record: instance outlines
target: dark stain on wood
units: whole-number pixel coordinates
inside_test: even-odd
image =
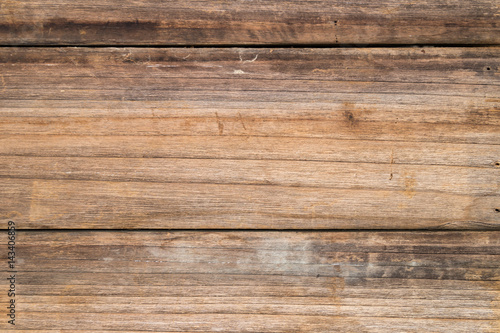
[[[139,33],[151,33],[155,34],[160,26],[160,22],[140,20],[139,19],[126,21],[108,21],[104,22],[94,21],[84,21],[80,22],[76,21],[72,21],[65,18],[55,18],[42,22],[41,25],[43,27],[42,34],[56,33],[60,33],[76,35],[96,34],[100,32],[105,33],[108,31],[114,31],[125,36],[130,34],[135,35]],[[15,33],[26,31],[33,31],[39,28],[38,26],[27,24],[0,24],[0,29],[6,32]]]
[[[357,125],[357,119],[356,119],[351,111],[345,110],[344,112],[344,116],[345,120],[349,127],[353,128],[354,127]]]
[[[133,34],[139,32],[147,32],[151,33],[156,31],[160,25],[160,23],[155,21],[147,21],[136,19],[137,20],[119,21],[108,21],[104,22],[94,21],[96,22],[88,21],[83,22],[72,21],[61,17],[59,18],[55,18],[42,23],[43,28],[48,32],[48,29],[58,30],[72,33],[76,32],[79,33],[83,30],[98,31],[98,30],[115,29],[120,30],[120,33],[127,34],[131,33]]]
[[[353,6],[344,6],[335,1],[328,0],[316,4],[295,0],[284,3],[274,0],[263,5],[255,2],[236,2],[216,1],[212,2],[184,1],[181,6],[176,2],[167,6],[151,2],[123,4],[116,0],[106,0],[99,4],[98,9],[69,2],[37,1],[30,2],[30,6],[23,6],[21,2],[6,2],[4,12],[5,21],[0,27],[0,40],[6,44],[101,44],[106,43],[142,45],[206,45],[291,44],[298,45],[315,44],[332,45],[337,43],[354,44],[444,44],[449,43],[498,44],[497,5],[494,0],[485,0],[478,3],[464,3],[459,6],[451,1],[441,2],[434,0],[421,5],[408,4],[395,1],[377,4],[364,0]],[[92,10],[100,10],[102,19],[96,20]],[[86,29],[86,33],[80,35],[80,31]]]

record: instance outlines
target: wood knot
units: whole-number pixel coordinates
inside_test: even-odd
[[[344,112],[344,117],[346,121],[350,128],[351,127],[355,127],[357,123],[357,120],[352,112],[347,110],[345,111]]]

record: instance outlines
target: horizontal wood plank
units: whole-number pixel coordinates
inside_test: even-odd
[[[72,232],[22,231],[17,233],[16,256],[16,332],[47,332],[65,330],[88,332],[133,332],[146,331],[169,332],[217,331],[236,332],[353,332],[421,331],[444,332],[498,332],[500,316],[499,282],[500,278],[500,235],[499,231],[483,232],[247,232],[165,231],[160,232],[128,231],[88,231]],[[2,292],[0,296],[0,312],[5,318],[7,294]],[[1,320],[0,329],[9,329],[6,320]],[[0,288],[7,288],[7,279],[1,279]]]
[[[296,229],[311,228],[338,228],[342,229],[363,228],[400,228],[404,229],[423,228],[498,228],[499,217],[498,204],[500,195],[459,195],[448,193],[416,192],[414,188],[415,179],[410,176],[404,179],[405,191],[399,191],[285,186],[132,182],[79,181],[6,179],[0,179],[2,197],[5,198],[2,213],[3,218],[17,217],[22,228],[147,228],[292,228]]]
[[[1,135],[93,135],[176,136],[180,135],[211,136],[329,138],[343,140],[360,140],[500,144],[499,85],[500,47],[473,49],[426,48],[390,49],[219,49],[208,52],[203,49],[97,49],[79,48],[71,49],[5,48],[0,51],[0,65],[2,70],[0,98],[4,99],[0,111]]]
[[[423,48],[387,49],[215,49],[211,50],[179,48],[161,49],[123,48],[0,48],[1,83],[0,134],[1,219],[16,218],[20,228],[279,228],[393,228],[498,228],[500,224],[500,103],[498,71],[500,48]]]
[[[278,1],[210,1],[178,0],[163,2],[155,0],[137,1],[106,0],[97,2],[88,0],[80,1],[32,1],[5,1],[0,9],[0,43],[5,45],[22,44],[52,45],[57,44],[86,45],[211,45],[224,44],[229,45],[284,44],[290,45],[311,44],[322,45],[367,44],[500,44],[498,20],[500,9],[498,2],[494,0],[467,1],[457,0],[431,0],[416,2],[405,0],[368,1],[362,0],[348,2],[337,0],[307,1],[298,0]]]
[[[248,185],[265,185],[328,188],[385,190],[419,192],[429,192],[482,195],[497,195],[497,181],[500,177],[500,168],[493,170],[487,167],[453,167],[442,165],[422,165],[379,163],[361,163],[269,160],[241,159],[146,158],[109,158],[103,157],[98,159],[83,157],[34,157],[0,156],[0,177],[11,178],[49,180],[71,180],[117,182],[142,182],[165,183]],[[231,174],[225,170],[234,170]]]

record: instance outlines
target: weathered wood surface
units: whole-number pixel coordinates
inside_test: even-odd
[[[0,178],[1,219],[15,218],[20,228],[205,228],[498,228],[500,224],[500,128],[499,47],[479,48],[319,49],[202,49],[182,48],[160,49],[106,48],[0,48]]]
[[[2,2],[0,9],[0,44],[7,45],[22,44],[51,45],[55,44],[90,45],[203,45],[326,44],[330,45],[349,44],[500,44],[500,7],[497,0],[428,0],[419,2],[404,0],[371,1],[367,0],[353,1],[330,0],[318,1],[289,0],[255,1],[200,1],[186,0],[164,1],[151,0],[141,1],[108,0],[100,1],[62,1],[58,0],[40,1],[26,0],[22,1],[11,0]]]
[[[8,325],[8,249],[4,232],[0,292],[0,331],[39,332],[378,332],[500,332],[500,231],[323,231],[311,229],[500,229],[500,46],[500,18],[498,0],[356,1],[156,1],[17,1],[0,2],[0,223],[16,220],[16,327]],[[161,48],[9,47],[16,46],[257,46],[261,48]],[[337,48],[364,46],[445,45],[456,47]],[[321,46],[336,48],[279,48],[275,46]],[[90,229],[152,229],[164,230],[134,231]],[[197,229],[268,229],[242,231]],[[269,229],[302,229],[297,232]]]
[[[130,231],[99,231],[61,232],[18,232],[17,252],[16,299],[17,309],[16,332],[52,332],[62,330],[89,332],[137,332],[141,331],[172,332],[222,331],[229,332],[496,332],[500,329],[500,232],[248,232],[158,231],[152,232]],[[7,295],[3,291],[0,295],[0,317],[5,318]],[[6,320],[0,320],[0,329],[7,330]],[[0,286],[6,288],[6,279],[2,279]]]

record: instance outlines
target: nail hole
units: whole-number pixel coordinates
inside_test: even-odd
[[[499,213],[500,211],[500,209],[496,208],[495,211],[495,212]]]
[[[493,164],[497,167],[500,167],[500,162],[496,162]]]
[[[491,69],[491,67],[487,67],[486,70],[490,71]]]

